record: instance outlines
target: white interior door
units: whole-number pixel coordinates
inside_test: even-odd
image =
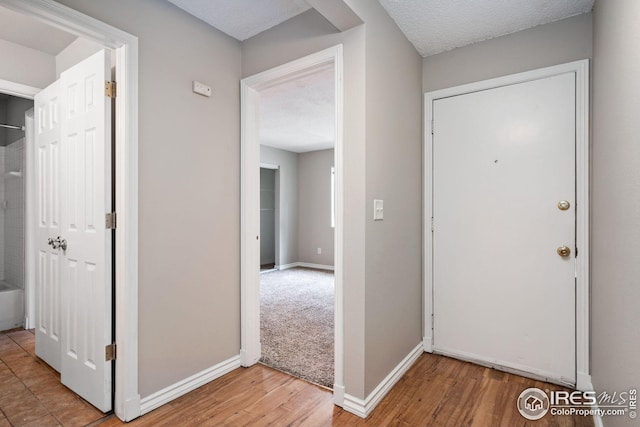
[[[433,214],[434,218],[433,249],[434,351],[513,370],[565,384],[575,384],[575,184],[575,74],[568,73],[552,77],[438,100],[433,102]],[[571,252],[569,256],[559,256],[557,248],[567,246]],[[558,204],[563,199],[571,206],[566,210],[559,209]]]
[[[35,297],[36,301],[36,355],[60,372],[61,346],[61,306],[59,273],[62,254],[48,243],[49,239],[59,236],[60,232],[60,111],[60,99],[59,80],[36,95],[34,102],[35,106],[35,150],[34,150],[36,193],[35,207],[36,263]]]
[[[110,55],[105,51],[101,51],[63,73],[60,78],[62,97],[61,146],[62,150],[61,177],[62,188],[61,235],[67,244],[61,269],[63,312],[63,344],[61,366],[61,382],[104,412],[111,410],[112,374],[112,362],[105,360],[105,346],[112,342],[112,230],[106,229],[105,214],[111,210],[111,100],[105,96],[105,83],[111,76]]]
[[[36,333],[36,354],[61,373],[61,382],[99,409],[106,412],[111,410],[112,382],[112,361],[105,361],[105,347],[112,342],[112,231],[106,229],[105,214],[111,211],[111,100],[105,96],[105,83],[111,75],[110,56],[106,51],[101,51],[63,73],[58,81],[37,95],[35,99],[36,111],[36,240],[37,256],[36,277],[37,324]]]

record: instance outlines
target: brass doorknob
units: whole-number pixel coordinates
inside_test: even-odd
[[[557,252],[559,256],[563,257],[567,257],[570,255],[571,251],[569,247],[565,246],[562,246],[557,248]]]
[[[558,202],[558,209],[562,210],[564,211],[569,209],[570,207],[570,202],[566,200],[562,200]]]

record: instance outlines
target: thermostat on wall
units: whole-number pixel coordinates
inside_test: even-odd
[[[194,80],[193,83],[193,92],[205,96],[210,97],[212,92],[212,88],[209,86],[203,83]]]

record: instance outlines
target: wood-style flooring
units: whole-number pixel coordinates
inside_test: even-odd
[[[471,426],[482,427],[554,426],[592,427],[591,417],[545,416],[542,420],[531,422],[521,417],[516,408],[516,399],[524,388],[562,389],[556,386],[436,355],[423,354],[365,421],[333,405],[331,392],[262,365],[238,369],[128,424],[133,427],[150,426],[320,426],[403,426]],[[92,426],[111,427],[126,425],[113,416],[105,416],[61,384],[59,374],[34,355],[35,339],[32,331],[14,330],[0,333],[0,427],[17,426],[43,427],[54,426]]]
[[[0,427],[10,427],[86,426],[106,417],[103,413],[93,407],[60,383],[60,375],[35,355],[35,336],[33,332],[22,329],[0,332]]]
[[[474,426],[478,427],[559,426],[591,427],[594,423],[590,417],[553,416],[549,413],[540,421],[526,421],[516,409],[516,399],[525,388],[562,389],[557,386],[501,372],[437,355],[423,354],[406,374],[395,386],[368,418],[364,420],[333,405],[331,392],[261,365],[238,369],[128,424],[133,427],[150,426],[346,426],[399,426],[406,427],[429,426]],[[114,417],[99,424],[102,427],[124,426],[122,422]]]

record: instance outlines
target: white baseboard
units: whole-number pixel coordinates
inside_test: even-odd
[[[339,407],[343,407],[344,403],[345,393],[345,387],[343,386],[334,384],[333,389],[333,403]]]
[[[141,402],[140,395],[136,395],[135,397],[125,400],[124,405],[123,421],[128,422],[140,416],[141,406]]]
[[[588,373],[578,372],[577,371],[576,382],[576,389],[582,391],[593,391],[594,389],[592,384],[591,377]]]
[[[261,344],[259,343],[253,354],[249,354],[246,350],[242,349],[240,351],[240,362],[241,366],[246,367],[250,367],[256,364],[259,360],[261,356]]]
[[[276,266],[274,267],[279,270],[284,270],[297,267],[301,267],[308,268],[324,270],[334,271],[335,267],[334,266],[318,264],[302,262],[296,262],[287,264]]]
[[[335,267],[334,266],[318,264],[302,262],[298,262],[298,267],[302,267],[316,269],[334,271]]]
[[[598,411],[593,415],[594,427],[604,427],[603,421],[601,416],[597,413]],[[596,405],[592,408],[597,409],[598,409],[598,405]]]
[[[142,399],[140,403],[140,414],[143,415],[203,385],[204,385],[241,366],[240,361],[240,356],[238,355],[224,361],[165,388]]]
[[[424,351],[428,353],[432,353],[433,351],[433,339],[431,336],[427,336],[423,338],[423,345]]]
[[[280,270],[284,270],[297,267],[298,265],[297,261],[293,263],[280,265],[276,265],[275,268],[275,269]]]
[[[364,400],[357,398],[348,394],[344,394],[343,409],[360,417],[365,418],[371,413],[384,397],[404,374],[413,364],[423,352],[423,343],[421,342],[394,368]]]
[[[581,391],[593,391],[594,389],[592,382],[591,376],[589,374],[577,372],[577,383],[576,388]],[[599,407],[597,403],[591,407],[595,410],[593,415],[594,427],[604,427],[603,421],[602,417],[598,413]]]

